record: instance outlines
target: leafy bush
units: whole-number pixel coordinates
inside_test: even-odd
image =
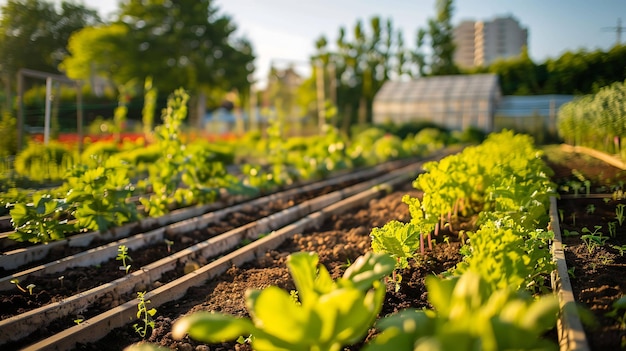
[[[116,143],[111,141],[97,141],[87,146],[80,156],[81,162],[83,164],[93,168],[103,164],[109,157],[118,153],[119,149]]]
[[[558,112],[557,127],[559,134],[567,143],[595,148],[606,152],[621,154],[623,150],[622,139],[626,137],[626,83],[619,82],[602,88],[595,94],[581,97],[563,105]]]
[[[14,166],[17,174],[28,177],[33,180],[40,181],[54,181],[63,179],[66,171],[72,167],[75,162],[75,156],[62,144],[55,142],[51,142],[47,145],[35,143],[31,143],[22,151],[16,156]]]
[[[0,157],[5,157],[17,154],[17,123],[16,119],[10,114],[6,112],[2,114],[2,119],[0,122],[0,135],[2,135],[2,138],[0,138]]]

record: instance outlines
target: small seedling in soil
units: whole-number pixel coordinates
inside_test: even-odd
[[[610,247],[619,251],[620,256],[624,256],[624,254],[626,251],[626,245],[619,246],[617,245],[611,245]]]
[[[135,323],[133,326],[136,332],[143,338],[145,338],[148,332],[149,328],[153,330],[155,326],[155,322],[153,318],[157,311],[155,308],[147,309],[148,304],[150,304],[150,300],[145,300],[145,296],[146,292],[137,292],[138,306],[137,318],[140,319],[143,324],[144,325],[140,325],[140,323]]]
[[[603,227],[601,226],[594,226],[595,230],[593,232],[586,227],[582,228],[582,232],[587,234],[582,235],[581,238],[585,243],[587,247],[589,253],[593,253],[598,246],[603,246],[608,239],[608,237],[603,236],[603,233],[598,231]]]
[[[615,217],[617,220],[620,226],[622,226],[622,224],[625,218],[624,213],[624,208],[626,205],[622,204],[617,204],[615,209],[616,217]]]
[[[567,270],[570,277],[575,279],[576,277],[574,271],[575,273],[575,267],[572,267]]]
[[[19,284],[19,279],[15,278],[17,279],[14,279],[10,280],[10,283],[15,284],[18,289],[23,292],[24,292],[28,291]]]
[[[563,223],[564,219],[564,210],[562,209],[560,209],[558,210],[559,214],[559,218],[561,223]]]
[[[84,321],[84,317],[81,315],[77,315],[77,317],[78,318],[74,319],[74,323],[78,325],[82,323]]]
[[[167,252],[170,253],[171,253],[171,249],[174,243],[174,241],[166,239],[164,239],[164,241],[167,246]]]
[[[63,287],[64,277],[65,276],[61,276],[57,278],[60,282],[61,286],[62,287]]]
[[[574,213],[576,212],[572,213],[571,217],[572,219],[572,225],[575,226],[576,226],[576,213]]]
[[[577,197],[579,196],[579,192],[582,187],[583,187],[583,183],[582,183],[578,181],[570,181],[569,184],[572,189],[574,192],[574,196]]]
[[[613,222],[608,222],[608,226],[609,232],[611,238],[615,238],[616,236],[616,222],[612,221]]]
[[[36,286],[35,284],[29,284],[26,288],[29,292],[30,295],[33,295],[33,291]]]
[[[588,214],[594,214],[596,210],[596,208],[594,204],[589,204],[586,208],[587,215]]]
[[[567,237],[576,236],[580,235],[580,233],[576,231],[570,231],[566,229],[564,229],[563,236]]]
[[[612,200],[609,198],[603,198],[604,203],[607,204]]]
[[[121,245],[119,246],[118,247],[118,256],[117,254],[116,260],[118,260],[122,261],[122,266],[119,267],[120,270],[124,270],[127,274],[132,266],[126,262],[128,261],[132,261],[132,259],[128,254],[128,249],[125,245]]]

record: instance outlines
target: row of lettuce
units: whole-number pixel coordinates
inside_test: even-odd
[[[412,220],[407,223],[393,221],[371,231],[372,251],[356,259],[342,277],[333,281],[324,266],[318,265],[318,254],[303,252],[292,254],[286,262],[298,291],[288,292],[276,287],[248,291],[245,298],[251,319],[214,312],[193,313],[178,320],[173,327],[173,336],[180,339],[187,335],[196,340],[213,343],[239,339],[250,341],[254,350],[341,350],[343,346],[360,342],[373,325],[380,331],[364,345],[364,350],[556,350],[556,344],[541,337],[555,326],[559,308],[556,297],[548,291],[546,280],[555,267],[548,247],[554,233],[547,231],[549,197],[555,194],[555,186],[550,180],[550,170],[543,162],[530,137],[506,132],[491,135],[482,145],[465,148],[462,152],[425,165],[426,172],[416,179],[413,186],[424,191],[422,201],[407,195],[402,200],[409,205]],[[438,228],[458,225],[460,217],[477,220],[474,230],[463,234],[469,237],[462,249],[463,260],[445,274],[425,277],[431,309],[407,309],[376,320],[384,302],[386,290],[384,279],[393,279],[396,285],[402,283],[397,277],[412,262],[419,265],[419,257]],[[438,238],[439,245],[446,245]]]
[[[564,105],[559,109],[557,125],[560,136],[568,143],[574,145],[585,146],[626,158],[626,150],[623,146],[626,136],[626,82],[618,82],[601,88],[594,94],[582,96]]]
[[[54,187],[35,191],[18,188],[9,181],[5,182],[6,189],[0,195],[2,206],[9,210],[16,231],[9,236],[16,240],[36,243],[60,240],[70,234],[90,230],[106,230],[148,216],[160,216],[176,208],[213,202],[225,194],[244,194],[252,196],[300,181],[322,178],[339,170],[378,164],[391,159],[423,155],[452,142],[467,141],[462,134],[453,135],[437,128],[426,128],[402,138],[378,128],[365,129],[349,140],[335,128],[327,126],[322,133],[306,137],[286,137],[279,123],[270,123],[263,138],[258,134],[251,134],[235,141],[209,142],[205,140],[189,141],[181,131],[187,114],[188,96],[182,89],[172,95],[163,114],[163,124],[155,127],[150,144],[98,142],[90,145],[79,155],[75,155],[60,144],[45,145],[33,144],[15,158],[15,173],[33,181],[58,182]],[[140,199],[141,209],[132,200],[136,195]]]

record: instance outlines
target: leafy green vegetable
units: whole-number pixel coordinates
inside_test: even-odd
[[[480,275],[470,271],[460,276],[446,279],[430,276],[426,278],[429,300],[434,310],[407,310],[381,319],[376,326],[383,331],[363,349],[367,351],[392,350],[398,351],[427,350],[448,350],[452,351],[477,350],[491,351],[500,350],[553,350],[557,347],[549,341],[541,338],[544,332],[553,327],[556,322],[559,310],[558,301],[554,295],[545,295],[535,300],[531,296],[509,288],[492,290],[490,286]]]
[[[18,241],[27,241],[35,243],[44,243],[64,239],[65,233],[75,231],[75,226],[71,224],[65,219],[61,220],[63,212],[67,209],[67,202],[63,199],[58,199],[52,198],[49,194],[35,193],[31,203],[16,203],[10,211],[13,226],[16,232],[9,234],[9,238]]]
[[[342,346],[357,342],[362,338],[373,323],[381,308],[385,293],[385,286],[380,280],[391,273],[395,262],[390,256],[370,253],[360,257],[346,270],[342,278],[334,282],[325,267],[318,265],[319,258],[316,254],[301,252],[290,256],[287,263],[298,292],[299,302],[293,299],[294,295],[274,286],[261,290],[251,290],[246,293],[246,301],[252,320],[217,313],[201,312],[184,317],[175,323],[172,334],[176,338],[182,338],[187,332],[192,338],[205,342],[219,342],[236,339],[240,336],[251,335],[251,345],[256,350],[324,350],[333,351],[340,350]]]

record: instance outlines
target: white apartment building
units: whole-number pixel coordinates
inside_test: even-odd
[[[455,58],[455,63],[461,67],[467,68],[477,66],[486,66],[499,58],[505,58],[519,55],[523,47],[527,46],[528,32],[527,28],[522,28],[518,21],[511,16],[506,17],[497,17],[489,21],[464,21],[454,28],[454,40],[456,45]]]

